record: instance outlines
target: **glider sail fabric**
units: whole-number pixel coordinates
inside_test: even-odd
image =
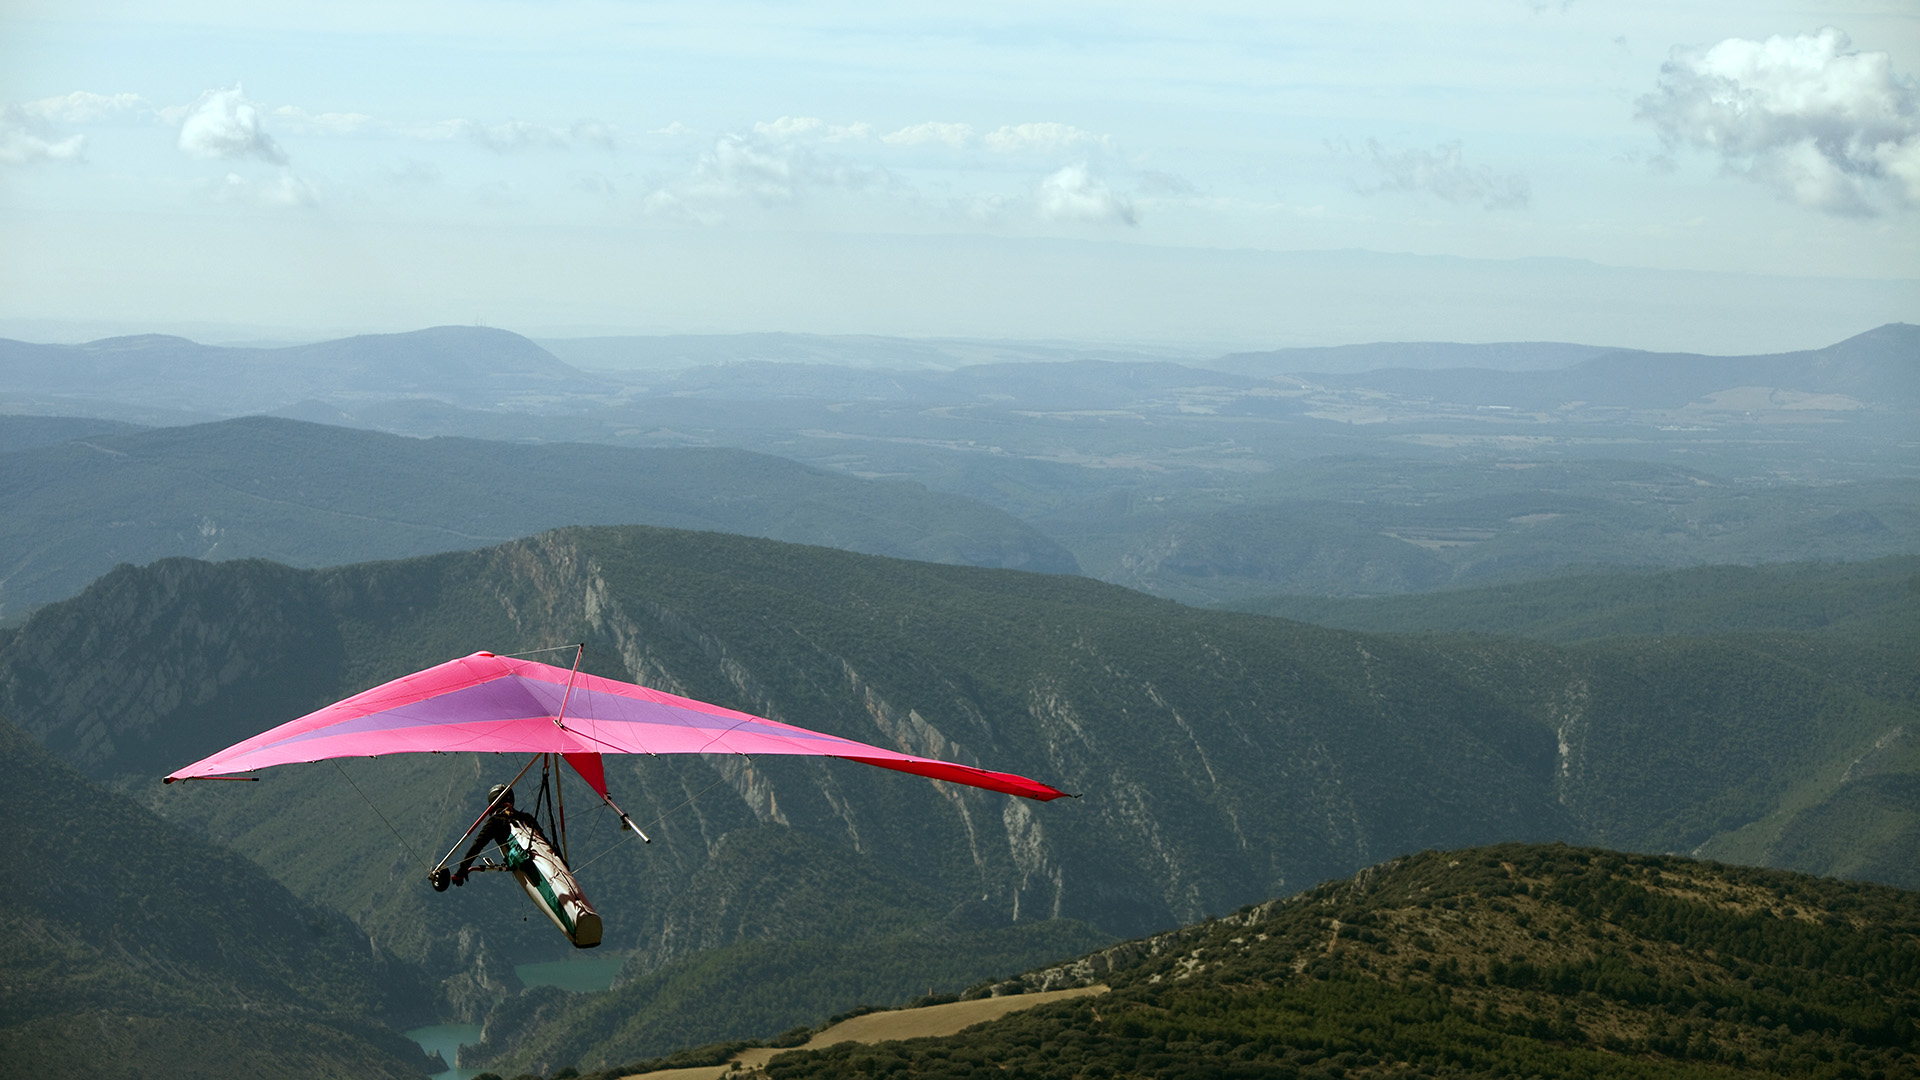
[[[336,758],[429,752],[561,753],[601,795],[606,795],[599,754],[779,754],[835,757],[1047,802],[1066,793],[1025,777],[905,754],[626,683],[530,661],[481,652],[432,667],[373,688],[248,739],[169,775],[166,781],[237,774],[276,765]]]

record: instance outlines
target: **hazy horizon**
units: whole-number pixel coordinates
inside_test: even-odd
[[[420,5],[25,2],[0,17],[0,334],[30,327],[168,332],[225,327],[215,338],[295,340],[476,322],[537,336],[768,332],[1100,342],[1226,350],[1397,341],[1551,340],[1728,354],[1816,347],[1892,321],[1920,322],[1919,14],[1906,2],[1657,5],[1488,0],[1437,8],[1391,0],[1333,13],[1304,5],[979,5],[962,14],[853,4],[632,5],[611,0]]]

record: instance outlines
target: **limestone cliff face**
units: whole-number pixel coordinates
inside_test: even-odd
[[[746,567],[721,586],[753,596],[743,607],[714,603],[711,590],[680,581],[656,550],[637,560],[628,534],[588,529],[551,534],[490,551],[487,579],[523,641],[583,639],[608,674],[904,751],[1037,775],[1089,797],[1045,806],[833,762],[631,759],[614,765],[660,818],[643,860],[685,884],[668,890],[646,949],[657,962],[726,942],[729,934],[773,934],[769,915],[738,910],[724,843],[741,828],[786,830],[843,858],[869,861],[935,890],[943,905],[983,903],[1005,921],[1073,916],[1124,932],[1144,931],[1347,871],[1384,854],[1439,842],[1450,832],[1550,834],[1556,826],[1549,731],[1476,700],[1470,688],[1429,685],[1403,655],[1375,655],[1345,635],[1315,634],[1307,654],[1260,636],[1266,622],[1207,620],[1164,604],[1165,629],[1045,609],[1006,643],[1007,628],[936,611],[910,615],[914,597],[792,576],[790,566]],[[970,660],[998,653],[1004,666],[982,672]],[[1448,809],[1409,816],[1424,795]]]
[[[322,604],[311,576],[274,564],[249,560],[216,566],[176,558],[138,569],[125,565],[94,584],[82,602],[47,607],[7,643],[0,672],[0,710],[74,765],[100,777],[147,770],[152,778],[191,760],[187,747],[231,735],[234,742],[258,730],[258,718],[321,703],[338,681],[342,647],[331,617],[314,618]]]
[[[568,796],[570,853],[617,949],[634,950],[636,972],[735,941],[1077,918],[1121,937],[1145,933],[1330,878],[1397,851],[1563,833],[1553,727],[1407,648],[1273,620],[1195,611],[1087,581],[906,563],[735,537],[643,529],[576,529],[480,551],[303,573],[256,563],[167,563],[116,572],[78,600],[47,609],[0,651],[0,707],[93,774],[124,783],[150,778],[341,695],[476,649],[512,653],[585,641],[587,670],[900,750],[1035,776],[1085,797],[1042,804],[839,761],[639,756],[608,760],[610,786],[653,843],[621,833],[574,788]],[[524,900],[487,879],[443,895],[425,890],[424,871],[468,824],[487,783],[511,778],[523,763],[490,756],[410,756],[273,769],[262,784],[148,789],[151,804],[249,853],[301,893],[347,911],[387,948],[435,967],[449,1001],[468,1014],[504,981],[504,964],[551,955],[551,929],[525,920]]]

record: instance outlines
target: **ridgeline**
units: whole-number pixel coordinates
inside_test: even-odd
[[[870,1075],[940,1080],[982,1077],[1306,1078],[1346,1076],[1644,1078],[1789,1076],[1890,1079],[1920,1072],[1920,893],[1670,857],[1541,845],[1503,845],[1401,858],[1284,900],[1271,901],[1176,932],[1129,943],[982,990],[1011,994],[1104,981],[1112,993],[1035,1008],[951,1037],[790,1052],[773,1058],[766,1071],[775,1080]]]
[[[116,565],[180,556],[214,559],[265,558],[297,566],[326,566],[474,548],[564,525],[614,523],[717,530],[904,558],[1055,572],[1077,572],[1073,557],[1031,527],[988,505],[899,480],[864,480],[745,450],[709,448],[629,448],[561,443],[533,445],[462,438],[414,438],[264,416],[140,431],[90,430],[85,422],[0,416],[0,448],[19,443],[0,468],[0,615],[9,620],[38,605],[71,597]],[[49,428],[71,434],[69,441],[51,441]]]

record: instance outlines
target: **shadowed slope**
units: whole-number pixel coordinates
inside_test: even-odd
[[[10,1076],[81,1074],[92,1077],[413,1077],[424,1064],[415,1047],[380,1021],[423,1017],[428,993],[418,971],[369,946],[361,932],[334,912],[302,903],[251,862],[196,838],[78,775],[8,722],[0,721],[0,752],[18,789],[35,793],[31,808],[13,817],[15,850],[24,857],[0,911],[0,1071]]]

